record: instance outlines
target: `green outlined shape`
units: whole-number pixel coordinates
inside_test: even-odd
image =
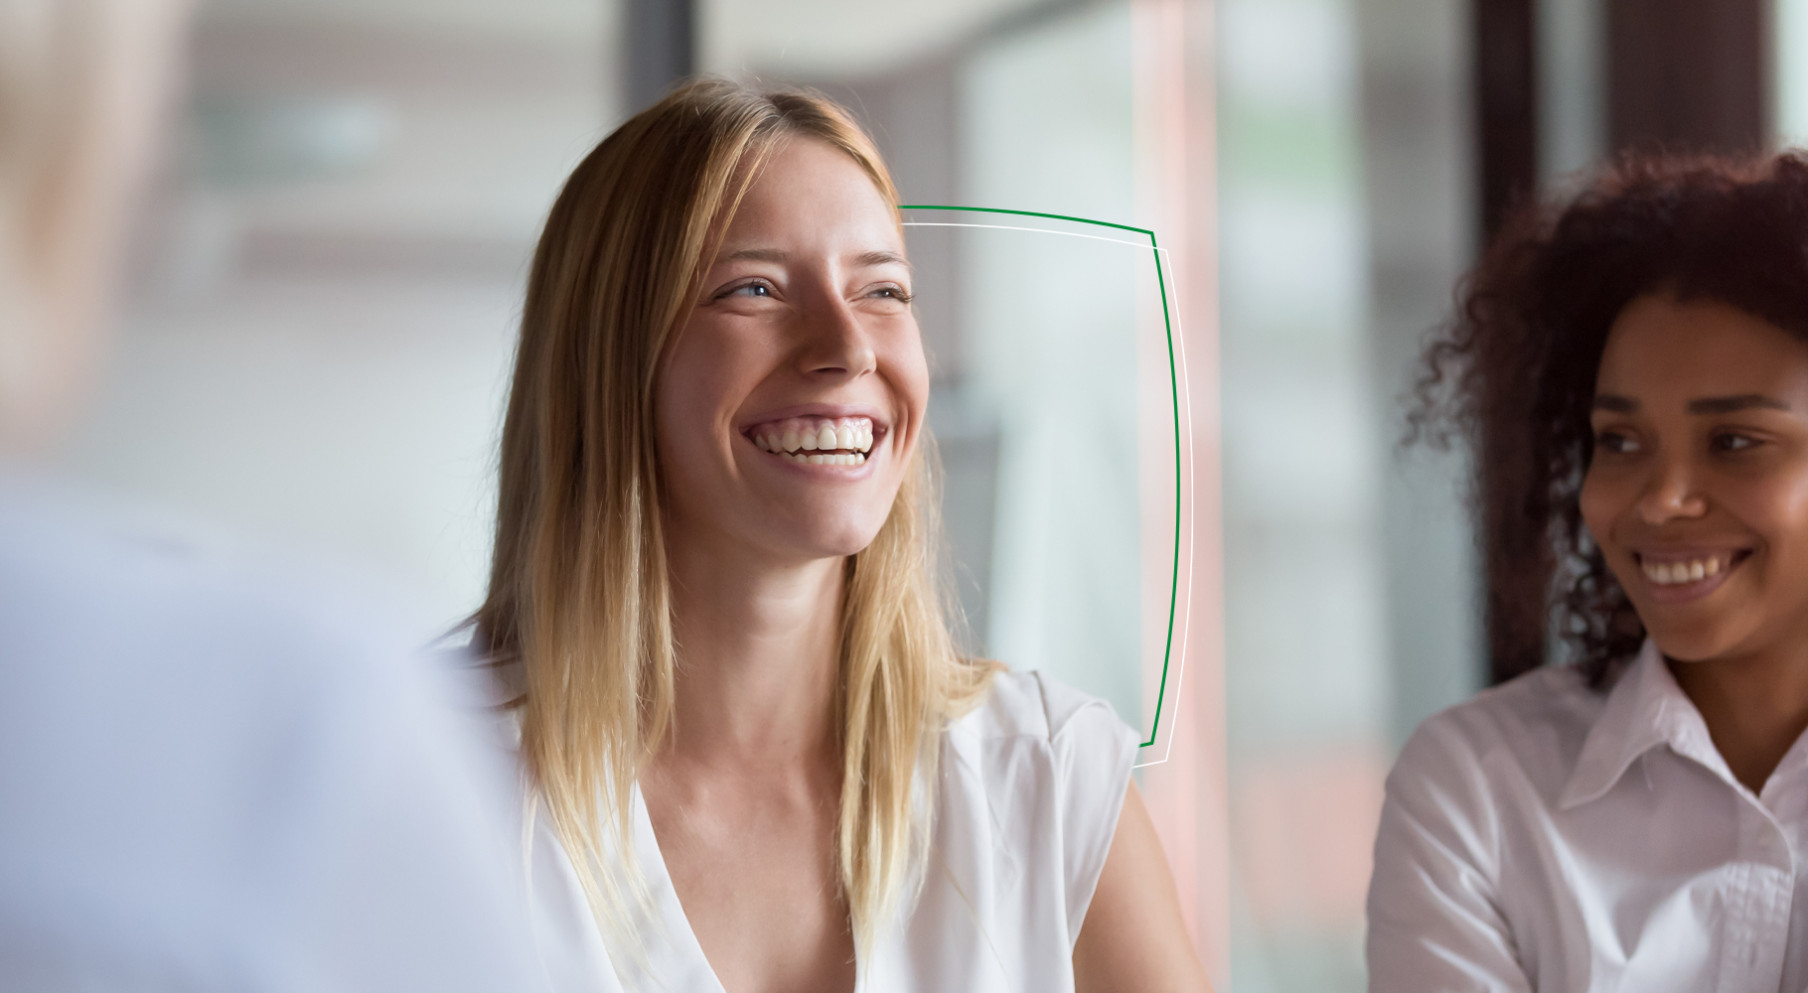
[[[1178,600],[1182,499],[1182,466],[1179,380],[1176,363],[1172,316],[1160,248],[1154,230],[1112,222],[1069,215],[1014,209],[948,205],[905,204],[898,207],[900,211],[945,211],[1030,217],[1102,227],[1147,236],[1155,267],[1164,324],[1165,341],[1170,377],[1170,397],[1173,417],[1175,486],[1174,549],[1170,581],[1170,600],[1162,666],[1154,715],[1147,740],[1139,742],[1139,748],[1151,748],[1156,741],[1160,725],[1174,642],[1174,624]],[[1049,230],[1052,235],[1069,233]]]

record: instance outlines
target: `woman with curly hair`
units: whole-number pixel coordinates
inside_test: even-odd
[[[1477,457],[1477,501],[1493,558],[1490,595],[1497,643],[1524,675],[1426,721],[1409,740],[1388,782],[1368,906],[1370,987],[1375,990],[1802,990],[1808,987],[1808,543],[1808,157],[1795,152],[1759,161],[1628,159],[1567,203],[1532,205],[1512,220],[1462,286],[1458,316],[1428,349],[1419,423],[1464,434]],[[1547,644],[1567,643],[1574,664],[1542,667]]]

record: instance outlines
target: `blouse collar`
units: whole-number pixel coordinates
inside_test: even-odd
[[[1653,642],[1646,639],[1637,657],[1613,686],[1603,710],[1585,739],[1577,764],[1568,779],[1559,800],[1560,809],[1569,810],[1605,795],[1619,780],[1636,760],[1652,749],[1666,744],[1679,755],[1692,759],[1734,786],[1738,783],[1710,738],[1704,719],[1676,681]]]

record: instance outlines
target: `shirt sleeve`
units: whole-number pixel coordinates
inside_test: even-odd
[[[1078,692],[1051,680],[1040,679],[1050,724],[1050,738],[1062,835],[1069,952],[1075,943],[1107,857],[1130,780],[1137,749],[1136,735],[1105,701]]]
[[[1389,778],[1376,844],[1374,869],[1367,902],[1369,990],[1378,993],[1527,993],[1533,988],[1521,965],[1511,929],[1500,908],[1498,819],[1486,791],[1483,766],[1472,744],[1455,725],[1433,717],[1411,737]]]

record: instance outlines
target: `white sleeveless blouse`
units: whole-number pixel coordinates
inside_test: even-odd
[[[909,993],[921,991],[1060,993],[1073,990],[1072,951],[1116,828],[1137,748],[1136,737],[1107,704],[1035,672],[999,674],[985,702],[949,727],[942,739],[932,837],[918,902],[877,935],[871,955],[858,961],[855,993]],[[526,825],[529,884],[535,934],[552,989],[559,993],[725,993],[686,921],[660,852],[639,790],[632,795],[633,852],[650,892],[651,919],[638,921],[639,953],[617,948],[614,960],[595,924],[569,860],[544,816]]]

